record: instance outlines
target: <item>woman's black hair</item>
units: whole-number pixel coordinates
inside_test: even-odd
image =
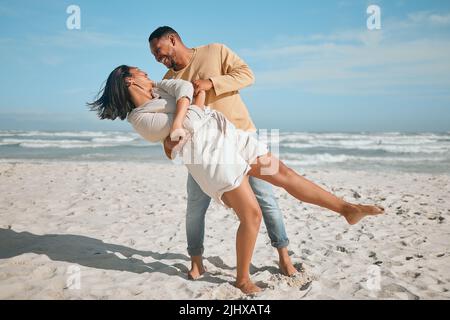
[[[87,103],[91,111],[96,111],[100,119],[107,119],[114,120],[118,117],[123,121],[135,107],[130,98],[127,85],[124,78],[132,77],[129,66],[125,65],[121,65],[112,71],[108,78],[104,87],[97,96],[97,100],[91,103]]]

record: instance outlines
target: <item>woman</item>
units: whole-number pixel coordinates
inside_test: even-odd
[[[327,208],[343,216],[349,224],[355,224],[368,215],[377,215],[385,212],[382,207],[352,204],[331,194],[298,174],[268,152],[267,146],[255,139],[245,132],[238,130],[221,113],[204,107],[204,91],[194,98],[192,84],[182,80],[164,80],[157,84],[147,78],[147,74],[137,68],[123,65],[116,68],[109,76],[106,83],[97,100],[90,104],[91,110],[96,111],[101,119],[127,119],[142,137],[152,142],[161,141],[167,156],[172,159],[174,155],[168,146],[170,140],[181,139],[174,151],[182,158],[188,170],[204,192],[221,204],[234,210],[240,221],[236,239],[237,261],[237,274],[235,286],[247,294],[255,293],[261,290],[250,280],[249,268],[262,217],[261,210],[248,181],[248,176],[259,178],[284,189],[299,200]]]

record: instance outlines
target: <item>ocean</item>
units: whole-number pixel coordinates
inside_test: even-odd
[[[436,133],[404,133],[398,132],[362,133],[326,133],[286,132],[280,131],[279,136],[279,144],[277,150],[273,149],[285,163],[295,168],[326,168],[330,169],[337,168],[353,170],[372,170],[379,171],[390,170],[406,172],[441,173],[450,175],[450,132]],[[126,161],[167,163],[160,144],[144,141],[137,133],[124,131],[68,131],[64,132],[0,130],[0,162],[25,161],[110,161],[119,162]]]

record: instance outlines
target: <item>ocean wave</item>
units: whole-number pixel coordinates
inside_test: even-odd
[[[403,135],[397,132],[393,133],[379,133],[375,134],[369,133],[318,133],[296,132],[280,132],[280,138],[287,141],[304,140],[316,139],[337,140],[360,139],[364,138],[373,137],[398,137]]]
[[[446,153],[450,153],[450,145],[388,145],[368,143],[361,142],[353,143],[341,143],[337,142],[335,143],[317,143],[313,144],[303,143],[284,143],[280,144],[281,147],[295,149],[327,148],[343,149],[344,150],[356,149],[364,151],[382,151],[390,153],[439,153],[443,154]]]
[[[440,162],[447,161],[448,157],[379,157],[361,156],[343,155],[341,154],[337,155],[327,154],[329,153],[319,154],[305,155],[294,153],[282,153],[280,158],[289,165],[309,165],[332,164],[350,162],[378,163],[392,164],[397,163],[407,163]]]
[[[354,159],[349,157],[357,157],[361,160],[374,161],[374,157],[365,157],[367,153],[378,156],[381,161],[390,161],[391,157],[397,161],[403,156],[414,161],[418,161],[422,158],[426,161],[441,156],[448,155],[446,159],[450,159],[450,133],[404,133],[396,132],[374,133],[325,133],[285,132],[281,131],[279,147],[290,153],[300,156],[316,157],[311,161],[342,162]],[[57,148],[66,149],[128,147],[144,147],[159,146],[159,143],[150,143],[141,138],[137,133],[130,131],[62,131],[56,132],[42,131],[0,130],[0,147],[4,150],[3,146],[16,146],[22,148]],[[269,143],[273,137],[269,134]],[[302,154],[302,150],[310,154]],[[316,151],[314,148],[321,149]]]
[[[121,136],[127,135],[137,137],[139,134],[132,132],[110,131],[63,131],[59,132],[43,131],[18,131],[10,130],[8,131],[0,131],[0,137],[55,137],[78,138],[94,138],[98,137]]]
[[[145,147],[153,146],[160,144],[156,144],[148,143],[142,140],[135,141],[131,138],[115,138],[111,139],[106,139],[102,140],[100,139],[96,141],[90,140],[77,140],[73,139],[69,140],[56,140],[34,139],[3,139],[0,141],[0,145],[16,145],[23,148],[60,148],[64,149],[83,148],[94,148],[117,147],[122,146]]]
[[[92,142],[101,143],[124,143],[136,141],[136,137],[117,136],[116,136],[115,137],[101,138],[94,138],[93,137]]]
[[[292,142],[315,143],[319,143],[324,141],[331,142],[340,141],[344,143],[349,143],[363,141],[379,143],[402,144],[423,144],[439,142],[448,142],[450,138],[450,135],[446,134],[427,133],[415,134],[386,133],[378,134],[366,134],[356,133],[354,134],[344,133],[280,133],[280,142]]]

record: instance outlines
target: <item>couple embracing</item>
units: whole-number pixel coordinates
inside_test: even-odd
[[[236,237],[236,258],[237,272],[235,286],[247,294],[259,292],[260,288],[251,281],[249,269],[261,221],[265,223],[272,245],[279,254],[279,272],[286,276],[294,276],[298,273],[288,254],[288,240],[282,215],[273,191],[273,185],[282,188],[299,200],[329,209],[343,216],[349,224],[355,224],[367,215],[379,215],[385,210],[378,206],[348,203],[301,176],[269,152],[268,147],[257,139],[256,128],[238,91],[254,83],[253,73],[245,62],[225,45],[213,44],[189,49],[175,30],[167,26],[156,29],[148,39],[152,55],[169,69],[161,82],[150,80],[145,72],[136,67],[121,65],[111,72],[97,100],[90,104],[92,110],[96,111],[101,119],[127,119],[143,138],[153,142],[160,141],[168,158],[172,159],[177,156],[183,159],[188,170],[186,223],[187,249],[191,259],[191,268],[188,273],[188,278],[194,280],[200,277],[205,271],[202,261],[206,212],[212,199],[235,212],[240,222]],[[268,174],[263,170],[268,166],[278,169]],[[193,155],[197,161],[185,161]],[[216,157],[210,162],[212,152]],[[228,161],[232,154],[233,161]]]

